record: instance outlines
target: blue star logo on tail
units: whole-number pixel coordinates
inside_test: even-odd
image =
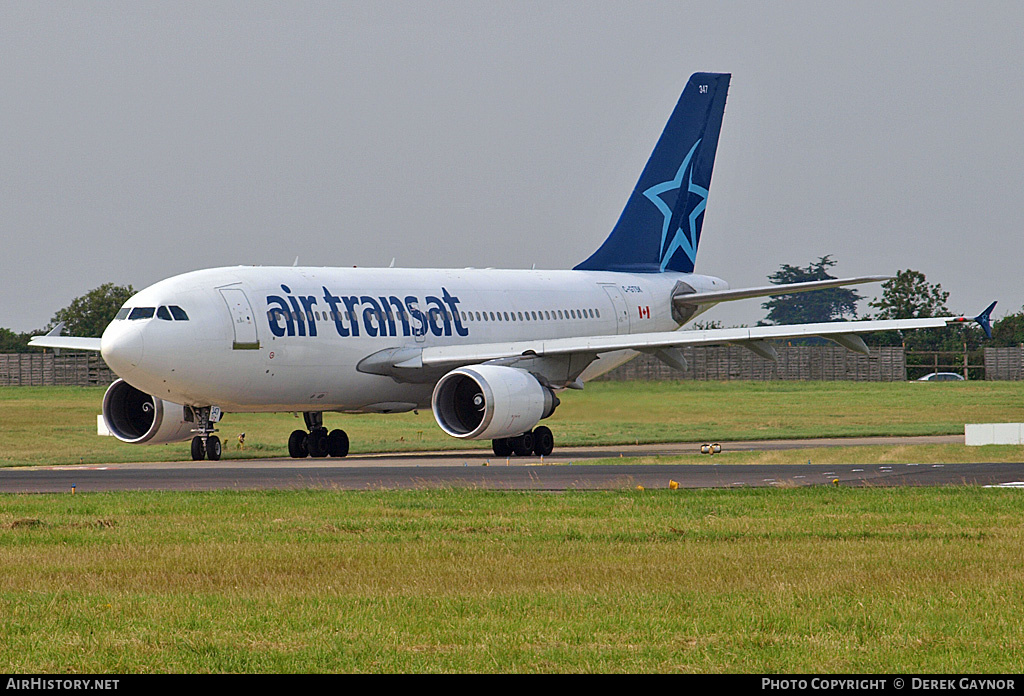
[[[644,191],[644,196],[650,200],[664,216],[661,241],[661,253],[660,270],[663,272],[677,250],[682,250],[690,260],[691,270],[695,260],[698,240],[697,219],[705,210],[708,190],[693,183],[692,178],[692,158],[701,141],[699,139],[687,154],[673,179],[653,186]],[[687,196],[690,192],[699,196],[701,200],[688,214],[688,229],[684,229],[682,224],[677,225],[673,237],[669,241],[668,236],[673,219],[673,208],[677,203],[670,207],[661,196],[672,191],[677,191],[676,202],[679,195]],[[681,192],[685,181],[687,193]]]

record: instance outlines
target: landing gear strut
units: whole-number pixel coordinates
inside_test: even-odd
[[[539,456],[549,456],[553,450],[554,444],[553,435],[550,429],[545,426],[541,426],[535,429],[513,437],[496,439],[492,440],[492,449],[496,456],[507,457],[513,454],[520,456],[528,456],[532,454]]]
[[[336,429],[329,432],[323,425],[322,412],[305,412],[303,415],[308,431],[296,430],[291,433],[288,443],[289,455],[293,458],[304,458],[308,456],[316,458],[331,457],[346,457],[349,450],[349,442],[347,434],[342,430]]]
[[[191,456],[193,461],[200,461],[207,458],[212,461],[221,460],[222,446],[220,439],[212,433],[217,432],[211,419],[211,407],[207,406],[193,409],[194,416],[199,424],[198,428],[192,430],[198,434],[193,437],[191,443]]]

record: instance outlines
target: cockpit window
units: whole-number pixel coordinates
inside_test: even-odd
[[[136,320],[151,319],[155,316],[162,320],[170,321],[174,320],[179,321],[188,321],[189,318],[186,312],[179,306],[171,305],[172,306],[148,307],[122,307],[117,313],[114,318],[116,320]]]
[[[153,317],[155,312],[155,307],[134,307],[131,311],[128,317],[129,320],[136,320],[149,319]]]

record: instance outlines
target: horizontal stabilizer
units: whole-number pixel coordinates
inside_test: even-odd
[[[674,295],[673,300],[676,305],[693,306],[758,297],[775,296],[806,292],[833,288],[842,286],[875,282],[882,282],[890,279],[890,276],[863,276],[859,277],[811,281],[782,285],[776,285],[692,293],[685,293]]]

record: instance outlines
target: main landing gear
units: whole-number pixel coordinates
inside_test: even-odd
[[[219,437],[213,434],[215,432],[214,423],[210,418],[211,412],[211,407],[194,408],[193,414],[200,426],[192,431],[199,433],[192,438],[191,445],[191,456],[193,461],[200,461],[206,459],[217,461],[221,459],[222,451],[222,445]]]
[[[551,454],[554,444],[553,435],[550,429],[545,426],[540,426],[535,429],[513,437],[496,439],[492,440],[492,448],[495,456],[507,457],[513,454],[520,456],[528,456],[532,454],[539,456],[546,456]]]
[[[322,412],[307,412],[303,414],[308,431],[296,430],[291,433],[288,442],[289,455],[293,458],[304,458],[308,456],[316,458],[331,457],[346,457],[349,450],[349,442],[347,434],[342,430],[336,429],[329,432],[323,425]]]

